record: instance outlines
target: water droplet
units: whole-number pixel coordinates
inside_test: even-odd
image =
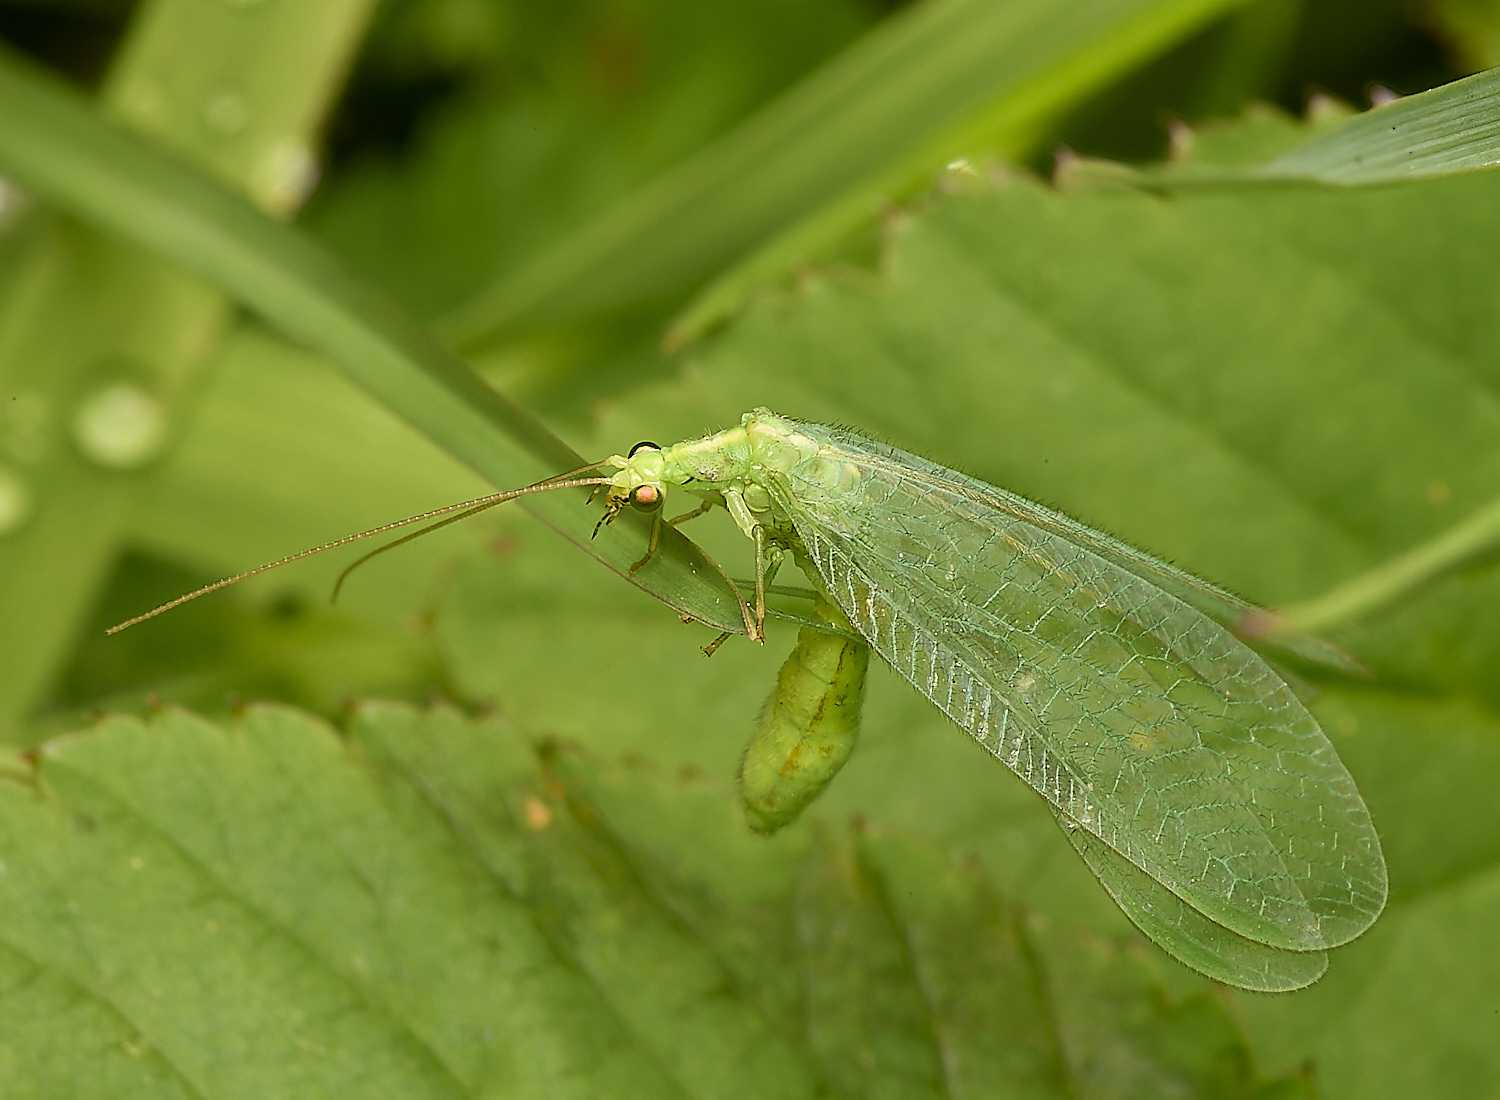
[[[129,383],[114,383],[96,392],[81,404],[73,423],[74,439],[84,455],[99,465],[114,469],[133,469],[146,463],[159,453],[166,437],[166,414],[161,402],[140,386]]]
[[[211,94],[204,107],[204,119],[211,129],[225,136],[237,134],[246,128],[250,120],[250,107],[243,94],[236,89],[224,87]]]
[[[260,160],[253,186],[256,197],[266,208],[278,213],[286,213],[297,209],[309,197],[319,181],[321,171],[317,157],[307,143],[297,138],[285,138],[273,144]]]
[[[25,480],[13,471],[0,466],[0,535],[9,534],[24,525],[32,510],[31,493]]]

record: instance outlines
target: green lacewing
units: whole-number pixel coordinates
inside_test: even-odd
[[[858,434],[755,409],[737,427],[663,448],[648,443],[567,476],[424,514],[317,548],[201,589],[115,629],[242,578],[369,535],[443,515],[436,527],[527,493],[587,484],[606,491],[602,526],[630,506],[659,515],[669,489],[684,489],[725,510],[755,547],[754,603],[741,599],[747,634],[763,641],[766,588],[785,557],[798,561],[838,617],[841,644],[867,648],[1047,801],[1069,840],[1120,907],[1154,941],[1187,965],[1231,984],[1264,991],[1298,988],[1322,974],[1328,950],[1368,929],[1383,908],[1388,885],[1379,840],[1358,789],[1316,721],[1279,674],[1230,630],[1255,608],[1202,580],[1034,502]],[[742,769],[742,791],[771,798],[762,828],[789,821],[824,785],[836,767],[798,768],[797,739],[831,742],[828,760],[847,754],[859,721],[843,699],[841,727],[820,730],[810,716],[846,682],[796,671],[780,680]],[[788,790],[745,772],[775,771],[790,759]]]

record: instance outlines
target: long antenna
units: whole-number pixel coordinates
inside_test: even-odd
[[[485,503],[479,503],[475,507],[461,511],[376,548],[357,559],[342,571],[336,581],[330,595],[330,603],[335,603],[346,580],[353,571],[373,558],[439,529],[466,519],[503,501],[492,501]],[[551,488],[559,486],[547,486]]]
[[[149,611],[107,629],[106,634],[113,635],[199,597],[288,564],[380,534],[458,512],[462,514],[440,522],[379,549],[375,553],[383,552],[431,530],[525,495],[559,489],[610,484],[608,477],[577,478],[577,474],[598,468],[600,463],[593,464],[520,488],[446,506],[380,526],[309,549],[212,583],[169,601]],[[368,555],[353,564],[357,565],[374,555]],[[339,579],[340,586],[349,569]]]

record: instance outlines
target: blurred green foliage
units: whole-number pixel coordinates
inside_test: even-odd
[[[1390,909],[1309,991],[1259,999],[1214,987],[1150,948],[1090,878],[1039,802],[886,672],[874,670],[861,746],[809,819],[765,843],[738,825],[731,788],[736,758],[793,632],[698,654],[709,638],[521,514],[485,516],[371,562],[332,609],[326,594],[345,557],[272,574],[107,640],[101,628],[205,581],[377,523],[488,491],[471,448],[384,392],[384,405],[325,356],[231,306],[217,289],[8,185],[0,194],[0,712],[11,757],[0,792],[0,1078],[3,1095],[267,1095],[1500,1096],[1499,847],[1493,791],[1500,780],[1500,578],[1479,558],[1335,633],[1373,672],[1366,682],[1305,670],[1316,711],[1371,804],[1391,868]],[[968,9],[855,0],[650,0],[325,2],[0,2],[0,35],[93,91],[106,112],[285,217],[317,182],[295,223],[395,301],[432,324],[598,246],[625,295],[479,329],[465,349],[486,379],[589,457],[723,427],[752,405],[857,428],[1054,505],[1270,605],[1297,602],[1435,537],[1500,495],[1495,173],[1352,191],[1299,185],[1146,193],[1105,174],[1048,174],[1057,149],[1148,164],[1253,164],[1303,139],[1310,94],[1365,106],[1372,86],[1414,93],[1500,59],[1500,5],[1474,0],[1006,1],[1034,61],[1036,71],[875,141],[854,175],[751,210],[733,247],[674,218],[661,181],[685,178],[886,34]],[[674,354],[660,340],[708,288],[733,285],[729,310]],[[625,224],[667,234],[679,270],[590,234]],[[734,575],[749,571],[742,538],[710,518],[691,532]],[[149,398],[161,430],[142,434],[140,406],[101,398],[120,387]],[[694,193],[697,218],[733,197],[732,179]]]

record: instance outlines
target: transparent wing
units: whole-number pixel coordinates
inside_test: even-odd
[[[874,442],[844,430],[814,425],[831,440],[854,447],[863,447],[888,456],[888,461],[915,461],[927,476],[935,474],[955,480],[982,495],[987,495],[995,507],[1023,521],[1084,548],[1184,601],[1216,622],[1235,630],[1262,609],[1226,590],[1109,535],[1089,527],[1064,514],[921,458]],[[1328,641],[1311,635],[1287,634],[1256,640],[1257,645],[1277,649],[1307,662],[1347,674],[1366,677],[1369,671],[1350,655]]]
[[[1267,664],[1197,605],[1235,597],[1029,502],[919,458],[848,433],[802,422],[798,427],[824,445],[824,456],[795,468],[777,494],[829,591],[862,635],[902,676],[1052,803],[1057,809],[1214,922],[1248,939],[1297,952],[1337,946],[1367,928],[1385,903],[1385,870],[1374,828],[1351,778],[1311,715]]]
[[[1137,927],[1169,954],[1191,968],[1224,983],[1261,992],[1286,992],[1310,985],[1325,973],[1329,961],[1324,951],[1286,951],[1241,937],[1207,918],[1090,833],[1056,813],[1058,822],[1068,840],[1117,904]]]

